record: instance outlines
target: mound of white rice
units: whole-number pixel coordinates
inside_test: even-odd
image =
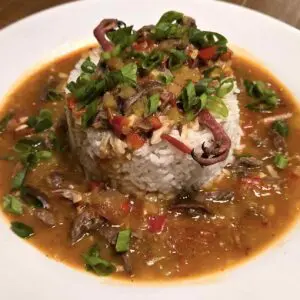
[[[222,169],[229,163],[233,161],[233,149],[238,148],[242,132],[239,123],[240,116],[237,98],[238,89],[236,88],[223,99],[229,111],[229,115],[226,120],[216,119],[221,123],[231,140],[232,144],[230,152],[226,160],[211,166],[206,167],[202,167],[188,155],[182,153],[167,142],[162,140],[154,145],[147,143],[121,161],[114,159],[112,165],[113,170],[108,177],[116,182],[118,186],[125,187],[132,186],[145,191],[166,193],[193,186],[198,188],[212,180],[221,173]],[[94,161],[92,169],[97,168],[97,160],[101,155],[101,148],[108,143],[113,147],[117,147],[119,152],[125,151],[127,145],[109,132],[101,132],[92,128],[87,130],[86,134],[81,146],[81,163],[90,162]],[[195,121],[195,126],[183,130],[181,134],[177,130],[173,129],[170,134],[179,140],[201,152],[201,147],[204,142],[207,147],[213,139],[212,133],[207,128],[201,128]],[[75,81],[81,72],[81,65],[85,58],[83,58],[77,63],[75,68],[70,74],[68,82]],[[99,49],[94,49],[89,54],[90,59],[96,64],[99,62]]]

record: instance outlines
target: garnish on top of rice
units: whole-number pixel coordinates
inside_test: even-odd
[[[138,188],[147,191],[169,192],[173,190],[194,186],[198,187],[209,181],[221,172],[222,168],[233,159],[232,151],[239,145],[241,133],[239,125],[239,110],[236,96],[237,90],[234,74],[231,65],[232,52],[227,46],[227,39],[221,34],[198,29],[193,19],[175,11],[164,13],[156,25],[145,26],[136,31],[121,21],[114,19],[105,19],[94,29],[94,34],[101,47],[93,49],[85,57],[80,60],[70,75],[67,87],[67,113],[70,138],[73,150],[77,153],[88,176],[113,182],[118,186]]]

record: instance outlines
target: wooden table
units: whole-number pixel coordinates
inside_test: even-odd
[[[241,5],[263,12],[281,20],[294,26],[300,29],[300,0],[223,0],[225,1]],[[6,0],[0,0],[0,29],[24,17],[49,7],[68,2],[71,2],[72,0]]]

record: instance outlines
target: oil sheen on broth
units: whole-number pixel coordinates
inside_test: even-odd
[[[72,111],[75,117],[91,111],[92,107],[83,107],[74,111],[73,99],[64,95],[68,75],[78,60],[90,50],[85,48],[60,58],[42,67],[23,80],[8,96],[0,115],[0,174],[2,206],[13,232],[26,239],[49,257],[78,268],[86,268],[97,275],[108,275],[131,280],[152,281],[187,278],[222,271],[256,254],[284,233],[297,218],[299,209],[300,155],[297,142],[300,138],[300,117],[298,107],[289,92],[268,73],[257,65],[228,51],[223,54],[225,73],[234,73],[239,91],[237,98],[240,114],[240,125],[243,132],[239,147],[234,152],[235,160],[228,164],[215,180],[199,188],[181,189],[166,193],[143,191],[130,191],[122,181],[115,185],[112,179],[100,180],[90,167],[88,171],[94,175],[88,178],[82,167],[83,163],[71,149],[65,111]],[[187,108],[171,101],[149,116],[149,110],[141,128],[133,133],[122,131],[125,127],[116,127],[112,116],[119,107],[110,93],[103,95],[109,121],[117,136],[124,139],[132,151],[141,148],[154,129],[160,130],[160,120],[157,116],[163,109],[167,109],[167,114],[182,130],[188,117],[181,112]],[[206,64],[197,71],[181,65],[173,74],[173,86],[166,93],[181,97],[184,88],[189,98],[194,83],[208,78],[212,89],[221,84],[215,76],[221,68],[217,65],[210,68]],[[187,155],[191,155],[190,148],[165,134],[167,141]],[[203,149],[206,155],[194,158],[204,165],[211,162],[209,149]],[[125,70],[116,57],[109,57],[110,68]],[[146,114],[140,104],[135,103],[134,111],[135,115]],[[84,67],[88,74],[90,68],[95,66],[86,58]],[[117,92],[132,97],[132,87]],[[110,168],[109,158],[100,158],[103,165]],[[156,96],[154,92],[150,97],[150,104],[155,106]],[[201,58],[205,60],[209,54],[206,49]],[[93,126],[98,126],[96,115]],[[162,87],[155,86],[156,93]],[[178,92],[175,85],[182,87]],[[139,101],[147,101],[146,96]],[[229,59],[232,65],[226,66]],[[118,117],[118,122],[125,121]],[[168,80],[166,75],[162,81]]]

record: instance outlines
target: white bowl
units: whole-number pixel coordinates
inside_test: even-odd
[[[75,2],[50,9],[20,21],[0,31],[0,66],[1,70],[0,91],[1,100],[15,83],[33,68],[50,59],[71,51],[85,44],[93,41],[92,30],[103,17],[115,17],[121,19],[137,28],[142,25],[154,23],[162,13],[168,10],[178,10],[195,18],[199,27],[208,30],[216,31],[224,34],[230,42],[243,48],[256,57],[286,85],[299,100],[300,98],[299,72],[300,68],[300,31],[274,19],[253,11],[221,2],[211,1],[176,0],[154,1],[128,0],[124,1],[110,0],[97,0]],[[300,245],[300,225],[295,225],[286,236],[259,255],[245,263],[223,273],[197,280],[158,284],[127,284],[107,278],[103,279],[71,268],[61,263],[51,260],[12,233],[5,219],[0,217],[0,299],[10,300],[23,299],[37,300],[52,299],[112,299],[199,299],[238,300],[269,299],[299,299],[300,289],[299,283],[300,273],[299,253]]]

